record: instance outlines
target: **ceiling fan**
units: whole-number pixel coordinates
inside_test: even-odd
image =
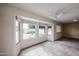
[[[59,9],[54,15],[54,17],[50,17],[56,20],[66,14],[72,12],[70,9],[72,8],[67,9],[63,8],[61,9]]]
[[[52,16],[54,17],[50,16],[50,18],[51,18],[55,20],[56,20],[62,16],[66,13],[64,10],[64,8],[59,10]]]

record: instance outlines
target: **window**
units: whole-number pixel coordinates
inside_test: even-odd
[[[30,38],[34,38],[35,36],[35,25],[26,23],[23,23],[23,40]]]
[[[48,35],[52,35],[52,26],[48,26]]]
[[[19,21],[16,20],[16,44],[19,43]]]
[[[60,25],[56,25],[56,32],[61,32],[61,26]]]
[[[45,26],[39,26],[39,36],[42,35],[46,34],[45,33]]]

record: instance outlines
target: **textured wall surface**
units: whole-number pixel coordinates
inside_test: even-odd
[[[63,36],[72,38],[76,38],[79,39],[79,22],[75,23],[74,21],[74,23],[70,23],[66,24],[63,25]]]

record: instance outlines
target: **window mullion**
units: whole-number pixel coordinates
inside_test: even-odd
[[[46,24],[45,27],[45,35],[48,36],[48,28]]]
[[[36,37],[40,36],[39,35],[39,24],[37,22],[35,26],[36,32]]]
[[[24,22],[20,21],[20,26],[19,24],[20,28],[20,33],[19,38],[20,36],[20,42],[23,41],[23,23]]]

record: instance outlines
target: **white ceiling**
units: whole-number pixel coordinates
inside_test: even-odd
[[[7,4],[9,5],[23,9],[33,13],[42,17],[49,18],[47,19],[55,20],[55,21],[64,23],[73,22],[74,19],[78,19],[79,21],[78,17],[79,19],[79,4],[77,3],[15,3],[17,4],[13,3],[15,4],[11,3],[13,4]]]

